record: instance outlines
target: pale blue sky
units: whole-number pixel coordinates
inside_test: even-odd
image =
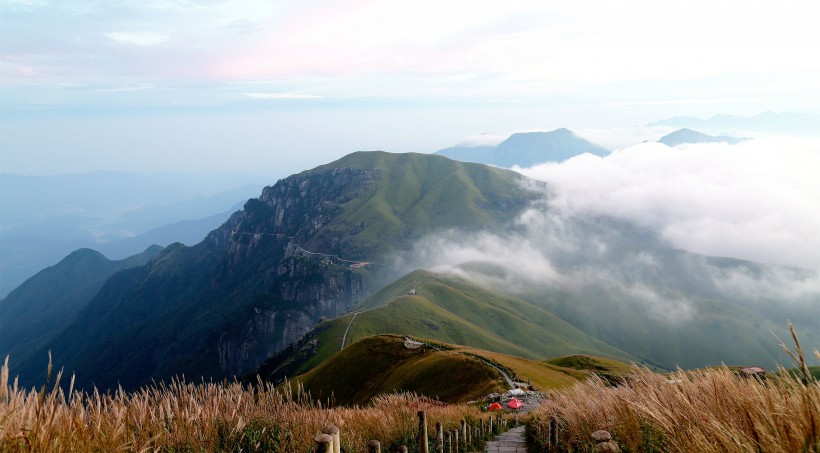
[[[710,116],[717,113],[752,115],[766,110],[820,112],[820,10],[815,1],[625,1],[533,2],[519,1],[300,1],[158,0],[141,2],[0,0],[0,170],[21,173],[57,173],[110,169],[148,172],[161,170],[242,171],[282,175],[308,168],[360,149],[432,152],[470,135],[530,129],[627,127],[677,115]]]

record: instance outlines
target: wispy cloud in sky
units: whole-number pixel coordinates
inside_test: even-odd
[[[820,59],[810,57],[820,38],[820,2],[799,0],[790,3],[695,0],[662,3],[654,0],[559,2],[528,1],[344,0],[297,1],[161,0],[118,2],[7,0],[0,3],[0,109],[5,145],[20,156],[3,157],[10,170],[31,171],[44,161],[58,169],[112,164],[120,154],[151,164],[143,133],[159,114],[166,115],[164,124],[185,124],[165,131],[165,139],[150,146],[157,155],[185,154],[174,162],[199,162],[194,151],[203,147],[187,129],[208,130],[220,138],[206,143],[248,142],[248,156],[272,155],[270,148],[290,150],[294,143],[325,159],[355,150],[432,151],[456,143],[460,137],[511,130],[631,127],[672,116],[753,115],[767,110],[819,112]],[[285,109],[314,109],[285,117],[307,119],[304,123],[272,132],[270,118]],[[257,112],[253,121],[244,121],[242,131],[214,122],[220,113]],[[334,124],[341,134],[315,142],[314,124]],[[100,139],[101,117],[77,116],[77,112],[106,115],[104,123],[117,124]],[[74,161],[45,158],[56,147],[65,155],[77,156]]]
[[[104,36],[115,41],[124,43],[148,46],[159,44],[167,41],[169,37],[165,34],[152,32],[129,32],[123,31],[121,32],[110,32],[105,34]]]
[[[222,0],[206,2],[149,1],[126,4],[68,1],[56,2],[3,2],[4,34],[2,45],[4,86],[26,83],[26,77],[36,72],[38,84],[79,83],[93,85],[115,76],[158,84],[268,82],[281,90],[297,90],[337,96],[336,85],[348,96],[373,96],[395,91],[420,96],[439,96],[443,91],[465,96],[538,95],[593,85],[643,80],[661,80],[670,83],[733,75],[737,84],[744,84],[743,74],[801,72],[810,80],[818,80],[820,62],[804,52],[820,39],[820,5],[802,0],[786,6],[772,2],[714,2],[702,0],[675,3],[651,1],[554,3],[533,1],[500,3],[494,1],[444,2],[430,0],[383,2],[364,0],[300,2],[233,2]]]
[[[253,98],[260,99],[278,100],[282,100],[289,99],[287,100],[312,99],[321,99],[324,97],[320,96],[311,94],[293,93],[285,92],[281,93],[263,92],[257,92],[253,93],[245,93],[246,96]]]

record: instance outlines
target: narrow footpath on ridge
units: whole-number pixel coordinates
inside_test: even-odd
[[[488,441],[484,451],[487,453],[527,453],[527,447],[524,438],[524,426],[519,426],[508,431],[498,436],[492,441]]]
[[[415,291],[418,286],[422,284],[422,282],[414,281],[411,285],[413,286],[413,290],[410,294],[406,294],[394,297],[390,299],[385,303],[377,307],[357,311],[349,312],[341,316],[346,316],[352,313],[353,315],[348,324],[344,333],[340,349],[340,351],[344,349],[346,343],[346,339],[349,331],[357,315],[363,313],[380,309],[386,307],[392,303],[412,295],[415,295]]]

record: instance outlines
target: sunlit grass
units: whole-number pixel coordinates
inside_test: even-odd
[[[475,420],[482,416],[477,408],[463,405],[435,406],[408,393],[377,396],[367,406],[327,408],[302,391],[280,391],[265,382],[253,387],[236,383],[186,382],[182,380],[146,387],[136,392],[88,393],[59,388],[60,373],[54,385],[40,390],[19,388],[16,381],[9,383],[8,358],[0,375],[0,451],[255,451],[296,452],[309,451],[314,445],[313,437],[330,423],[341,429],[341,447],[347,451],[365,451],[367,440],[379,439],[383,446],[411,444],[417,435],[417,411],[425,409],[431,434],[436,422],[441,422],[446,429],[456,429],[463,418]]]
[[[788,373],[782,370],[770,379],[742,378],[726,367],[689,371],[680,371],[667,375],[656,374],[645,368],[634,366],[624,385],[611,387],[601,379],[592,379],[568,389],[554,392],[534,413],[528,429],[532,442],[543,446],[547,444],[549,418],[554,417],[559,425],[559,447],[567,451],[596,451],[590,434],[599,429],[610,431],[622,450],[628,451],[768,452],[820,451],[820,384],[808,373]],[[797,346],[793,356],[799,367],[805,371],[805,360],[797,338],[793,335]]]

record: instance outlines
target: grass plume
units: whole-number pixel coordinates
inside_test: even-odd
[[[740,377],[727,367],[677,372],[667,375],[656,374],[643,367],[634,366],[624,385],[611,387],[601,379],[592,379],[568,389],[555,392],[535,411],[529,425],[528,435],[533,443],[543,446],[547,444],[547,425],[551,416],[557,420],[561,431],[559,448],[563,451],[595,451],[595,445],[590,436],[596,429],[608,430],[623,451],[774,452],[820,452],[818,417],[820,413],[820,385],[808,371],[801,346],[790,322],[795,348],[792,352],[782,341],[781,344],[802,371],[795,374],[782,369],[766,380]]]
[[[463,405],[436,406],[410,393],[398,393],[378,396],[365,406],[347,407],[330,407],[313,399],[299,387],[282,391],[266,383],[250,386],[237,383],[189,382],[182,380],[152,385],[135,392],[125,392],[121,389],[112,393],[65,391],[56,383],[50,390],[20,389],[16,381],[10,385],[7,357],[0,373],[0,452],[54,451],[241,451],[308,452],[314,447],[313,437],[327,424],[335,424],[342,432],[341,447],[347,451],[365,451],[367,440],[378,439],[385,445],[412,444],[416,436],[417,410],[427,411],[428,427],[440,422],[448,429],[455,429],[463,418],[475,420],[482,415],[478,409]]]

